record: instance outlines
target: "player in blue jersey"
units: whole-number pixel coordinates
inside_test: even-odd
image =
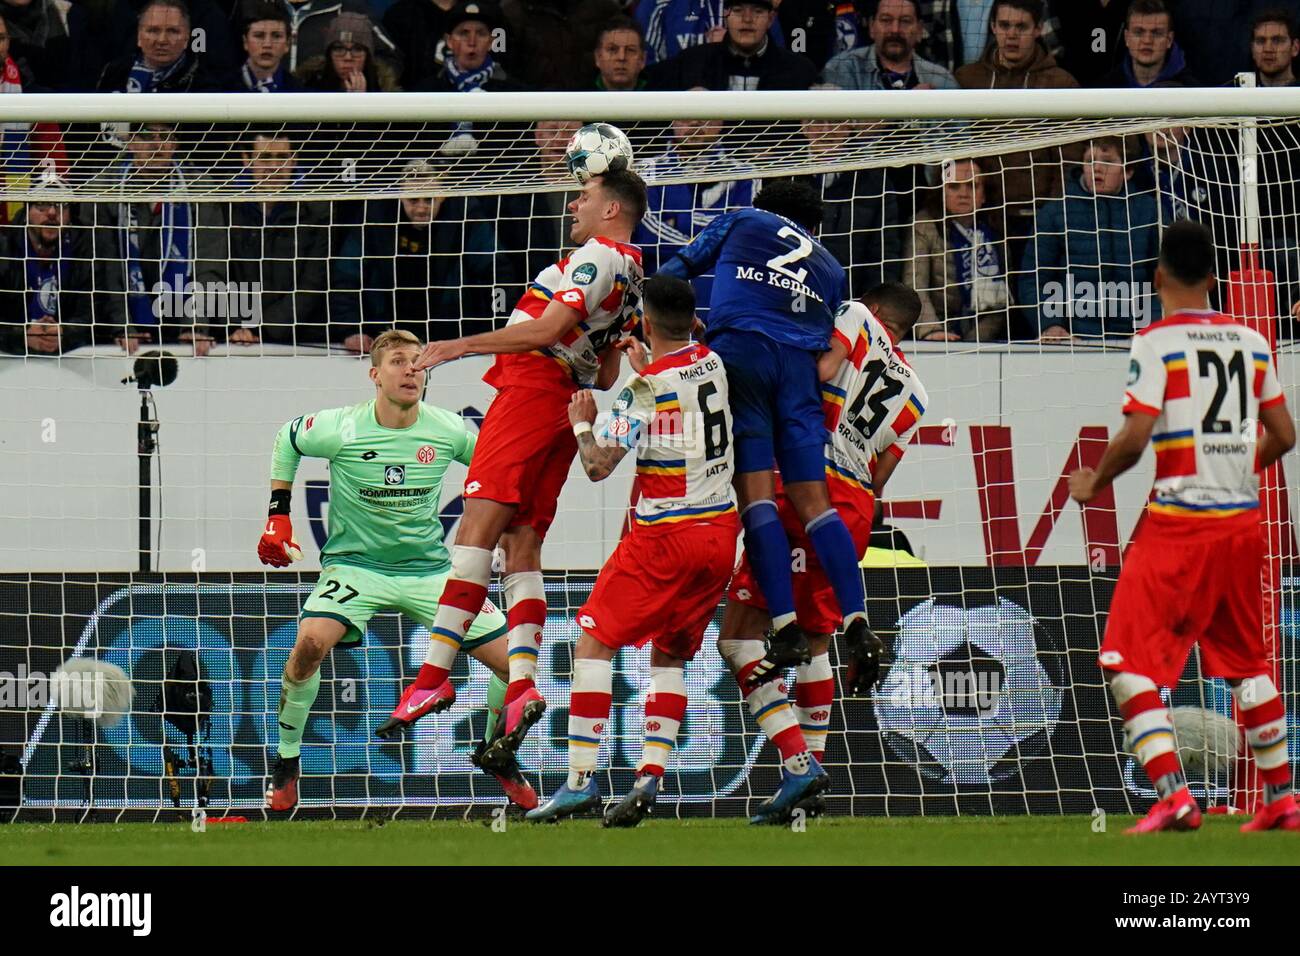
[[[714,274],[705,340],[727,367],[735,436],[735,485],[742,513],[746,552],[773,619],[773,633],[766,655],[745,679],[752,685],[776,679],[785,668],[811,660],[808,639],[796,620],[789,543],[775,503],[774,460],[779,466],[784,487],[831,582],[844,622],[850,668],[859,687],[875,684],[885,647],[867,626],[862,580],[852,536],[830,501],[825,479],[826,439],[817,358],[829,348],[835,313],[848,291],[845,270],[813,236],[822,221],[822,202],[813,188],[795,180],[777,180],[766,185],[753,199],[753,207],[720,215],[660,269],[660,273],[688,279],[712,270]]]

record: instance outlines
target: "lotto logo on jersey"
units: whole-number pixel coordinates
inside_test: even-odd
[[[466,484],[464,491],[465,495],[471,495],[477,492],[481,489],[481,483],[477,481],[473,481]]]
[[[584,301],[583,293],[579,290],[575,289],[571,289],[561,293],[557,296],[558,300],[566,305],[577,308],[583,305]]]
[[[384,476],[385,485],[393,486],[404,484],[405,475],[404,470],[404,466],[398,465],[390,465],[385,467]]]
[[[436,457],[436,451],[431,445],[424,445],[419,448],[417,452],[417,460],[422,464],[428,464],[434,461]]]
[[[1123,656],[1118,652],[1113,650],[1102,653],[1099,657],[1099,661],[1103,666],[1114,667],[1121,665],[1123,662]]]
[[[579,615],[578,622],[581,627],[589,630],[593,629],[597,626],[593,617],[588,614]]]

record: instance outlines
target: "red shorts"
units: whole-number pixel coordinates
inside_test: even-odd
[[[804,557],[802,568],[793,573],[796,616],[801,628],[808,634],[835,634],[843,619],[832,587],[818,559],[808,535],[793,506],[782,493],[777,498],[778,511],[792,549],[792,566],[798,567],[794,562],[794,550],[801,550]],[[727,593],[730,600],[765,611],[767,606],[745,554]],[[832,502],[844,521],[853,539],[857,554],[861,556],[868,547],[872,524],[857,508],[844,507],[832,497]]]
[[[1172,687],[1180,677],[1193,642],[1199,642],[1204,676],[1244,678],[1270,672],[1263,636],[1261,572],[1263,559],[1263,543],[1257,510],[1227,518],[1181,517],[1147,513],[1137,536],[1130,545],[1111,602],[1099,663],[1106,671],[1139,673],[1162,686]]]
[[[644,645],[648,641],[665,654],[690,661],[702,645],[704,633],[721,602],[734,566],[739,523],[734,515],[729,519],[681,523],[652,531],[638,527],[623,538],[602,569],[588,601],[580,609],[576,620],[582,629],[610,648]]]
[[[467,475],[464,492],[466,498],[487,499],[518,507],[509,527],[531,526],[542,539],[554,520],[559,496],[578,448],[567,413],[571,393],[519,386],[506,386],[498,391],[483,421]]]

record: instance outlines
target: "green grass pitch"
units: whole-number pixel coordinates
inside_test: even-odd
[[[15,824],[0,827],[0,859],[10,864],[90,865],[409,864],[421,865],[566,864],[866,864],[889,865],[962,864],[1204,865],[1295,864],[1300,860],[1300,835],[1289,833],[1239,834],[1240,818],[1208,818],[1200,831],[1127,838],[1121,831],[1135,818],[1111,815],[1105,832],[1094,832],[1088,817],[813,819],[803,831],[751,827],[738,820],[653,820],[632,831],[605,831],[592,819],[551,826],[511,820],[504,832],[495,832],[484,822],[418,821],[360,822],[287,822],[211,825],[198,834],[187,824]]]

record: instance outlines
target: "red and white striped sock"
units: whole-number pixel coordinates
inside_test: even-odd
[[[581,789],[597,767],[601,740],[610,714],[612,695],[612,661],[596,659],[575,660],[571,692],[568,729],[569,735],[568,749],[569,763],[568,785],[573,789]]]
[[[735,676],[751,713],[755,718],[761,730],[777,748],[787,769],[796,774],[806,773],[809,766],[808,747],[788,699],[788,692],[784,680],[772,681],[752,689],[746,686],[745,679],[765,653],[764,642],[756,640],[728,640],[719,642],[719,650]]]
[[[834,681],[828,654],[824,653],[812,658],[810,663],[798,666],[795,690],[795,715],[811,753],[820,763],[823,759],[830,720],[831,707],[834,699]]]
[[[506,704],[510,704],[525,691],[534,686],[538,659],[547,612],[543,575],[539,570],[511,574],[504,579],[504,597],[507,609],[509,682],[507,687]]]
[[[1143,676],[1126,672],[1117,674],[1109,682],[1125,723],[1129,744],[1161,799],[1165,799],[1187,787],[1177,752],[1171,717],[1154,682]]]
[[[1265,788],[1265,803],[1269,804],[1285,798],[1293,792],[1292,775],[1288,757],[1288,739],[1285,706],[1270,676],[1260,675],[1242,681],[1232,689],[1246,737]]]
[[[461,645],[484,605],[491,576],[492,555],[489,550],[458,545],[451,548],[451,573],[444,587],[430,632],[430,642],[426,659],[416,678],[415,686],[420,689],[435,689],[446,681]]]
[[[678,667],[650,667],[650,688],[646,699],[643,750],[638,775],[647,774],[662,777],[670,754],[675,745],[681,723],[685,716],[687,699],[683,668]]]

